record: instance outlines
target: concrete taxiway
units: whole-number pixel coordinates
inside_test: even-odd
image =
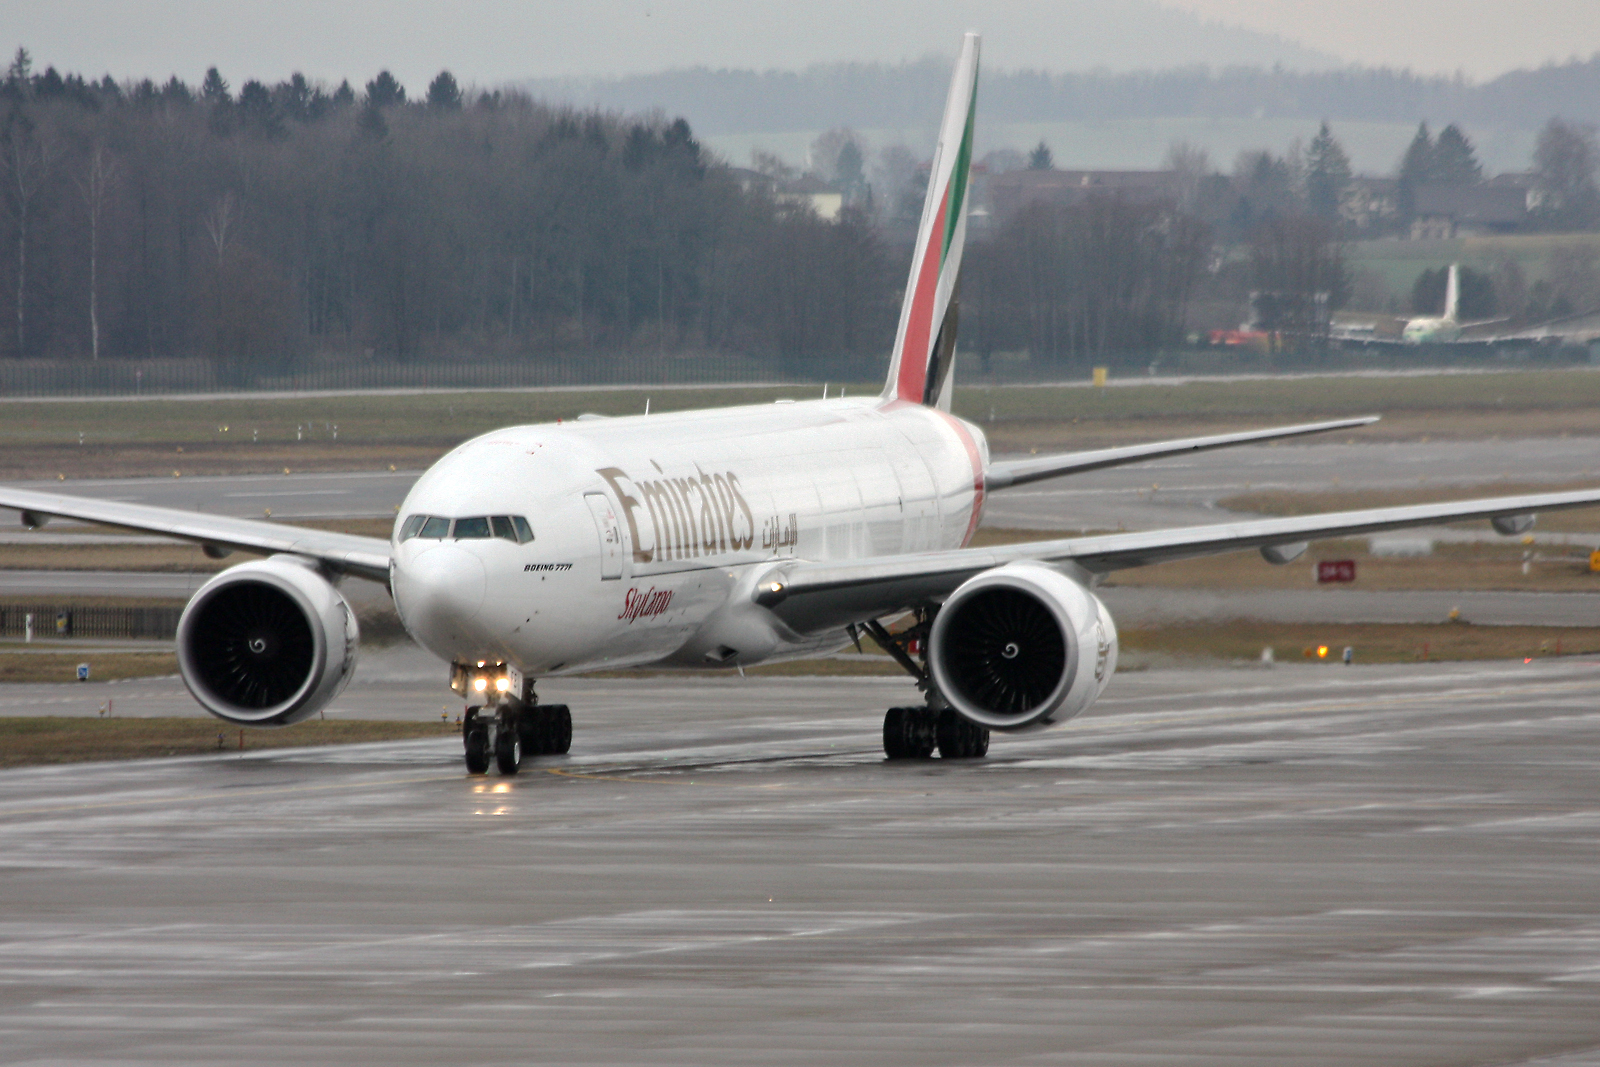
[[[545,683],[545,696],[575,706],[575,750],[510,778],[464,776],[456,740],[0,772],[0,1059],[7,1063],[111,1063],[1170,1064],[1590,1064],[1600,1053],[1600,662],[1588,658],[1530,664],[1150,672],[1119,676],[1102,705],[1062,730],[996,741],[987,762],[885,764],[876,737],[883,707],[910,694],[892,680],[600,680]],[[365,689],[404,702],[419,684],[396,676]]]

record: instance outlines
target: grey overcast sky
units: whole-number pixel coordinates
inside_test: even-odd
[[[586,0],[582,3],[514,0],[277,0],[270,4],[174,0],[0,0],[0,48],[29,47],[39,63],[93,75],[197,78],[213,63],[236,85],[247,79],[279,80],[295,70],[333,81],[346,77],[358,84],[386,66],[415,91],[442,67],[479,86],[532,77],[642,73],[689,66],[789,68],[836,60],[900,60],[953,51],[963,29],[985,33],[985,62],[996,68],[1081,69],[1095,64],[1124,69],[1249,58],[1295,66],[1363,62],[1489,78],[1505,70],[1600,52],[1600,0],[870,0]],[[1260,36],[1221,34],[1219,24],[1259,32]]]

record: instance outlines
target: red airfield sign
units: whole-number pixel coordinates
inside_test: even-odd
[[[1332,583],[1342,583],[1354,582],[1356,575],[1356,566],[1354,560],[1338,560],[1336,561],[1319,561],[1316,566],[1316,580],[1319,584]]]

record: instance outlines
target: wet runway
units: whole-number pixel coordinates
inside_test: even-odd
[[[0,1062],[19,1063],[1241,1064],[1595,1064],[1600,1051],[1600,660],[1532,664],[1148,672],[1119,676],[1104,703],[1064,730],[997,741],[987,762],[884,764],[876,742],[882,708],[909,688],[892,680],[566,681],[541,688],[575,707],[575,752],[510,779],[464,777],[453,740],[0,773]],[[350,693],[395,706],[439,690],[395,668]]]

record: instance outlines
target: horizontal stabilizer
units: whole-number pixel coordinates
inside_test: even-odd
[[[986,489],[995,490],[1077,473],[1217,449],[1357,428],[1380,421],[1376,415],[1357,418],[1143,444],[1131,446],[991,463],[986,479]]]

